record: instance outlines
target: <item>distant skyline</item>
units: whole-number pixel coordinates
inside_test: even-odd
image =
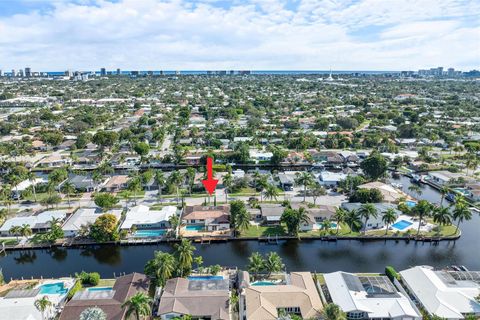
[[[0,69],[4,71],[29,67],[34,71],[97,70],[104,67],[108,70],[224,70],[374,70],[383,71],[415,70],[441,66],[463,70],[478,69],[480,65],[480,0],[346,0],[342,1],[328,0],[202,0],[198,1],[186,0],[1,0],[0,5]]]

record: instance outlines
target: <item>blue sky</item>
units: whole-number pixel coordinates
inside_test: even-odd
[[[328,70],[411,70],[441,66],[466,70],[480,67],[480,1],[476,0],[214,0],[24,0],[0,0],[0,69],[7,70],[28,66],[35,70],[96,70],[102,67],[108,68],[170,70],[243,69],[270,70]]]

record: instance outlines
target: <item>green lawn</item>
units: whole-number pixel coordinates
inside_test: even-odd
[[[14,245],[18,244],[18,241],[15,239],[0,239],[0,244],[10,245]]]

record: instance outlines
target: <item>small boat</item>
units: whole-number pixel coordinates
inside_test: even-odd
[[[401,178],[400,177],[400,174],[397,172],[393,172],[392,174],[392,178],[397,179]]]
[[[399,183],[391,183],[392,186],[398,189],[403,189],[403,185]]]
[[[462,266],[459,266],[462,271],[468,271],[466,272],[470,271],[463,265],[460,265]]]
[[[415,183],[421,183],[422,181],[422,176],[416,174],[412,174],[411,181]]]

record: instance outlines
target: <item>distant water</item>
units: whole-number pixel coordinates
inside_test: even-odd
[[[324,70],[251,70],[251,75],[326,75],[331,73],[335,75],[345,74],[346,75],[358,74],[373,75],[386,74],[399,73],[399,71],[372,71],[338,70],[334,71]],[[180,75],[207,75],[209,71],[205,70],[180,70]],[[159,75],[163,73],[165,75],[176,75],[177,71],[170,70],[166,71],[154,70],[156,71],[138,71],[140,75],[145,75],[149,72],[153,72],[153,75]],[[60,76],[64,75],[64,71],[47,71],[46,73],[50,76]],[[131,75],[132,71],[121,71],[121,75]],[[100,71],[81,71],[84,72],[90,73],[94,72],[96,75],[100,75]],[[116,75],[116,70],[109,70],[106,72]],[[235,70],[233,74],[238,75],[239,71]],[[5,72],[5,75],[10,75],[10,72]],[[227,74],[228,76],[231,70],[227,70]],[[218,70],[214,70],[213,73],[218,72]]]

